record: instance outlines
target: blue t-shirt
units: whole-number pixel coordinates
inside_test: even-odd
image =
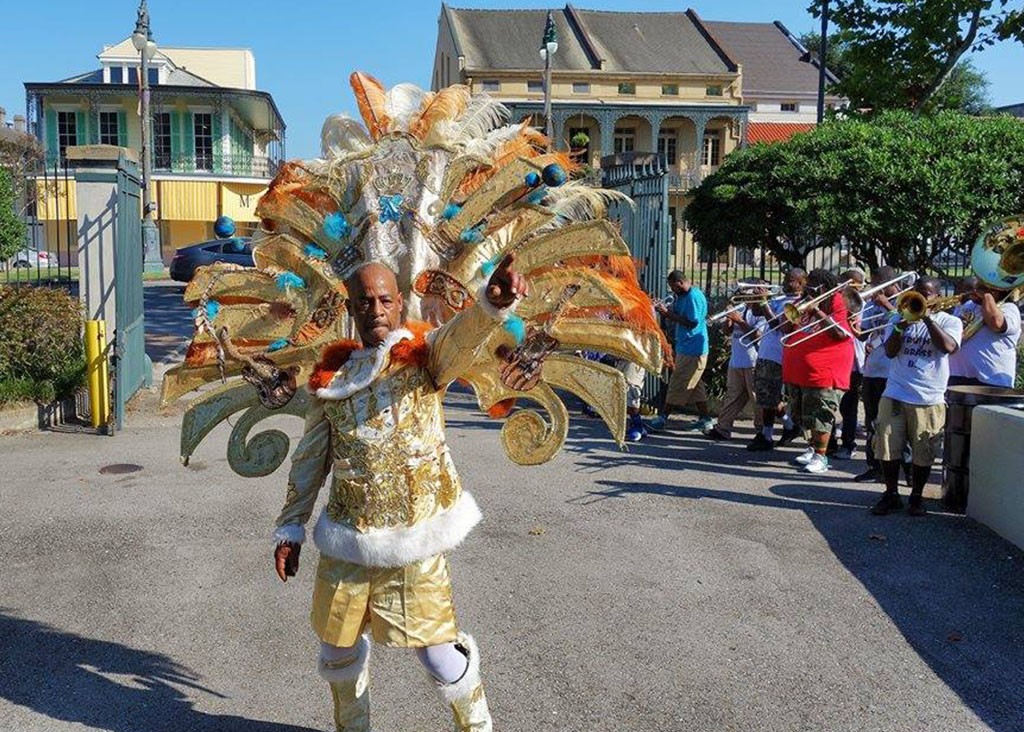
[[[675,323],[675,352],[682,355],[693,356],[707,355],[709,351],[707,324],[708,308],[706,297],[698,287],[691,286],[689,292],[675,297],[672,307],[673,313],[696,323],[695,327],[689,328],[681,323]]]

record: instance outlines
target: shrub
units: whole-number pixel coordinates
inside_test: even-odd
[[[583,132],[578,132],[572,136],[570,140],[570,145],[575,148],[584,148],[589,144],[590,140],[589,136]]]
[[[0,390],[0,401],[11,401],[17,398],[30,398],[43,402],[70,395],[84,383],[86,369],[82,340],[83,321],[79,302],[62,290],[31,287],[16,288],[4,287],[0,289],[0,380],[4,385]]]

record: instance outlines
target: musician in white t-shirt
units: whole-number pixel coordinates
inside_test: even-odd
[[[705,434],[710,438],[718,441],[731,439],[732,428],[735,421],[747,404],[755,404],[754,368],[758,358],[757,346],[752,343],[752,338],[765,330],[767,320],[751,307],[744,307],[725,316],[723,327],[731,337],[731,350],[727,373],[727,392],[725,401],[715,425]],[[761,412],[755,406],[754,413],[755,432],[760,432],[763,426]],[[767,298],[767,291],[755,288],[749,292],[763,294]],[[758,280],[744,282],[744,284],[766,284]]]
[[[908,515],[919,516],[926,514],[922,500],[923,490],[928,480],[945,420],[945,392],[949,376],[949,356],[959,348],[962,335],[962,321],[942,311],[927,313],[917,322],[898,321],[888,328],[885,343],[886,354],[892,359],[887,383],[879,407],[875,440],[875,451],[880,461],[886,490],[872,510],[875,515],[884,515],[903,506],[898,491],[901,457],[904,445],[909,439],[912,451],[912,483]],[[913,289],[927,300],[938,297],[940,292],[938,279],[920,278]]]
[[[1006,293],[978,284],[974,290],[968,293],[968,300],[959,309],[957,314],[964,324],[964,337],[960,349],[951,359],[951,365],[957,366],[950,380],[950,385],[981,385],[1003,387],[1013,387],[1016,376],[1017,358],[1017,347],[1021,334],[1021,315],[1018,306],[1012,302],[999,302],[1005,298]]]

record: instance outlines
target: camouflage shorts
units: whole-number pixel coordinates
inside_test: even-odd
[[[781,364],[770,360],[759,359],[756,363],[754,371],[754,388],[757,408],[766,409],[775,409],[783,400],[783,391],[782,368]]]
[[[831,388],[801,387],[790,385],[790,403],[793,421],[804,430],[816,433],[830,433],[835,422],[836,415],[843,392],[839,389]]]

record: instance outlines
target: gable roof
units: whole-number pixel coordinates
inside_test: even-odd
[[[817,94],[819,70],[818,64],[781,23],[727,22],[700,20],[704,27],[729,55],[742,65],[744,96],[768,93]],[[827,72],[831,82],[838,80],[831,72]]]
[[[735,64],[710,41],[688,12],[621,12],[584,10],[567,5],[561,9],[552,11],[558,37],[559,48],[552,58],[552,68],[556,70],[600,70],[623,73],[724,74],[736,71]],[[447,15],[457,44],[464,56],[466,69],[520,70],[541,68],[543,64],[538,52],[547,14],[546,10],[489,10],[452,8],[443,4],[441,12]]]

